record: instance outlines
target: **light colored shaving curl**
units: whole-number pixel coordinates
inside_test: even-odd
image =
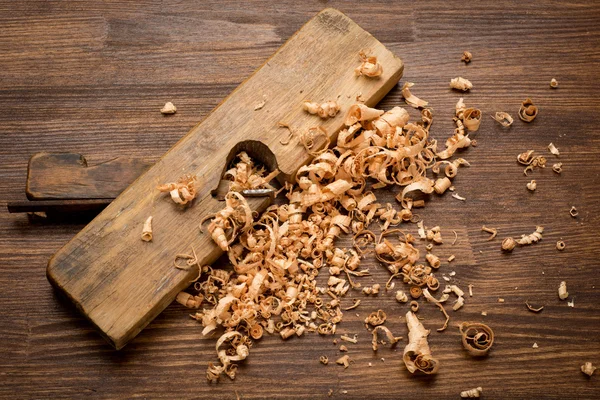
[[[422,100],[411,93],[410,90],[411,87],[414,86],[414,83],[407,82],[403,85],[402,90],[402,94],[407,104],[415,108],[422,108],[427,106],[429,102]]]
[[[492,117],[492,118],[506,128],[510,127],[514,121],[511,115],[505,112],[496,112]]]
[[[374,328],[372,332],[372,345],[373,351],[377,351],[378,347],[378,334],[379,332],[383,332],[388,340],[389,344],[394,345],[400,340],[403,338],[401,337],[395,337],[390,330],[386,327],[382,325],[379,325]]]
[[[187,204],[193,200],[196,195],[196,183],[197,179],[196,176],[190,175],[184,175],[175,182],[165,184],[157,186],[157,189],[162,192],[169,192],[172,200],[176,203],[181,205]]]
[[[425,329],[419,320],[413,312],[409,311],[406,315],[406,320],[408,328],[408,345],[404,348],[403,360],[409,372],[413,373],[418,370],[426,374],[435,374],[439,367],[439,363],[436,359],[432,357],[430,349],[427,340],[430,331]]]
[[[450,88],[452,89],[464,91],[468,91],[468,90],[472,89],[473,85],[470,81],[466,79],[461,77],[459,77],[451,79],[450,84]]]
[[[312,127],[307,131],[300,135],[300,141],[303,146],[310,155],[315,156],[319,155],[325,152],[329,146],[330,142],[330,139],[325,129],[321,127]],[[324,137],[325,141],[324,145],[322,145],[321,150],[314,150],[316,139],[320,137]]]
[[[536,117],[538,113],[538,109],[528,97],[522,104],[519,110],[519,118],[525,122],[532,122]]]
[[[315,114],[324,119],[328,118],[333,117],[339,112],[340,108],[339,104],[335,101],[328,101],[324,103],[320,104],[315,102],[305,101],[303,104],[303,109],[309,113],[314,115]]]
[[[383,72],[383,67],[378,62],[376,57],[367,55],[368,51],[364,50],[359,53],[359,57],[362,62],[360,66],[355,69],[355,74],[358,76],[364,76],[372,78],[380,76]]]
[[[517,244],[522,246],[536,243],[542,239],[542,234],[544,230],[544,226],[537,226],[536,231],[531,234],[527,235],[522,235],[521,238],[516,240],[510,237],[504,239],[501,246],[502,250],[510,252],[515,248]]]
[[[143,226],[141,238],[142,240],[147,242],[152,241],[153,237],[152,227],[152,223],[153,217],[149,216],[146,221],[145,221]]]
[[[483,356],[488,354],[494,342],[494,332],[490,327],[482,323],[464,322],[459,326],[463,347],[473,356]]]

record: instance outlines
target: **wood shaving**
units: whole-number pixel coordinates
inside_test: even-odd
[[[557,241],[556,246],[557,250],[562,251],[566,248],[566,245],[564,241],[560,240],[561,241]]]
[[[560,152],[559,151],[552,142],[548,145],[548,149],[550,153],[556,156],[559,156]]]
[[[481,230],[485,232],[493,234],[487,239],[487,241],[491,241],[492,240],[496,237],[497,233],[497,229],[495,228],[488,228],[484,225],[485,226],[482,226]]]
[[[575,206],[572,206],[569,212],[570,215],[574,218],[578,216],[578,212]]]
[[[284,128],[288,129],[289,133],[288,137],[284,140],[280,140],[279,143],[283,145],[288,145],[291,141],[295,133],[294,131],[289,124],[281,122],[279,122],[278,125],[280,128]]]
[[[196,196],[196,184],[197,180],[196,176],[192,175],[184,175],[178,179],[178,181],[157,186],[157,189],[161,192],[169,192],[172,200],[178,204],[184,205],[190,203]]]
[[[544,230],[543,226],[537,226],[536,231],[531,234],[527,235],[522,235],[521,238],[516,240],[511,237],[505,238],[502,243],[501,248],[504,251],[510,252],[515,248],[517,244],[523,246],[532,244],[536,243],[542,239],[542,234]]]
[[[327,356],[320,356],[319,360],[321,364],[327,365],[329,361]]]
[[[463,391],[460,394],[461,398],[480,398],[480,396],[482,392],[483,391],[481,387],[477,387],[469,390]]]
[[[410,307],[412,312],[415,313],[419,310],[419,303],[416,301],[414,300],[410,302]]]
[[[473,85],[470,81],[466,79],[461,77],[459,77],[451,79],[450,84],[450,88],[452,89],[464,91],[468,91],[468,90],[472,89]]]
[[[429,293],[428,289],[424,289],[423,291],[423,295],[424,295],[428,302],[432,302],[433,303],[441,309],[439,310],[443,313],[446,318],[444,325],[436,331],[440,332],[444,331],[447,328],[450,318],[442,304]]]
[[[345,369],[349,367],[350,364],[353,360],[348,356],[350,355],[344,355],[336,360],[336,363],[340,365],[343,365]]]
[[[368,56],[366,51],[364,50],[359,53],[359,57],[361,61],[361,65],[355,69],[355,75],[362,76],[371,77],[371,78],[380,76],[383,72],[383,67],[377,62],[377,57],[373,56]]]
[[[473,356],[483,356],[488,354],[494,342],[494,334],[492,329],[488,326],[482,323],[464,322],[459,326],[463,347]]]
[[[463,111],[462,118],[464,126],[468,131],[474,132],[478,130],[482,119],[482,114],[480,110],[475,108],[468,108]]]
[[[153,217],[149,216],[143,225],[141,237],[142,240],[147,242],[152,241],[153,237],[152,227],[152,223]]]
[[[458,235],[456,231],[454,230],[452,231],[455,236],[453,241],[452,244],[453,245],[455,245],[457,241],[458,237]]]
[[[536,349],[539,348],[538,344],[534,342],[534,345],[533,343],[532,348]]]
[[[323,154],[328,148],[330,143],[330,139],[326,131],[323,127],[312,127],[307,131],[301,134],[300,138],[300,142],[308,153],[313,156],[317,156]],[[323,146],[322,144],[321,150],[314,150],[316,143],[318,137],[322,137],[326,140]]]
[[[597,368],[593,366],[594,365],[590,362],[586,362],[581,366],[581,370],[582,372],[590,377],[592,376]]]
[[[200,307],[204,299],[204,297],[202,294],[194,295],[184,292],[179,292],[175,300],[180,304],[188,308],[192,308],[196,309]]]
[[[247,344],[247,337],[236,331],[231,331],[223,334],[216,342],[216,349],[221,365],[219,366],[209,363],[207,371],[207,379],[210,381],[216,381],[222,373],[227,374],[233,380],[237,371],[237,365],[231,363],[246,359],[249,354],[249,348]],[[227,343],[231,345],[231,352],[229,352],[225,349],[220,349],[220,347]]]
[[[354,344],[358,343],[358,341],[356,337],[356,335],[352,338],[346,335],[342,335],[341,334],[340,339],[347,342],[354,343]]]
[[[468,285],[469,296],[472,297],[473,295],[473,287],[475,287],[471,284]]]
[[[402,337],[395,337],[390,330],[386,327],[382,325],[379,325],[374,328],[372,332],[372,347],[373,351],[377,351],[378,347],[378,334],[381,330],[383,332],[388,340],[388,341],[393,347],[400,339],[401,341]]]
[[[528,97],[522,104],[519,110],[519,118],[525,122],[532,122],[536,117],[538,113],[538,109]]]
[[[536,190],[537,184],[535,180],[531,180],[530,182],[526,184],[527,189],[533,192],[534,191]]]
[[[435,255],[430,253],[426,255],[426,259],[429,263],[431,267],[436,269],[440,267],[441,263],[439,259],[440,258]]]
[[[558,295],[560,299],[560,300],[564,300],[568,298],[569,294],[567,290],[566,282],[564,281],[562,281],[559,286],[558,291]]]
[[[373,326],[376,326],[381,325],[385,322],[387,317],[386,313],[382,310],[381,309],[373,312],[364,320],[365,324],[369,324]]]
[[[422,289],[418,286],[411,286],[410,291],[409,290],[410,296],[414,299],[418,299],[422,294]]]
[[[462,201],[466,201],[466,198],[461,196],[456,193],[454,193],[453,192],[452,197]]]
[[[321,104],[315,102],[305,101],[303,104],[303,109],[309,113],[315,115],[315,114],[324,119],[328,118],[333,117],[338,113],[340,109],[340,105],[335,101],[328,101]]]
[[[538,308],[531,306],[526,300],[526,307],[531,311],[535,313],[541,312],[544,308],[544,306],[536,307]]]
[[[399,291],[396,292],[396,296],[395,297],[398,302],[405,303],[408,301],[408,297],[405,292],[399,290]]]
[[[455,255],[450,255],[452,256],[449,256],[447,260],[449,263],[455,260]]]
[[[375,295],[379,293],[380,287],[380,285],[378,284],[374,284],[374,285],[370,287],[366,287],[362,289],[363,294],[371,295]]]
[[[562,163],[555,163],[554,165],[553,163],[552,169],[555,173],[560,174],[562,171]]]
[[[265,95],[263,95],[263,99],[259,102],[255,104],[254,108],[254,112],[255,111],[262,109],[266,104],[267,100],[267,96]]]
[[[348,350],[348,348],[344,345],[340,345],[339,350],[341,352],[347,352]]]
[[[464,61],[466,65],[467,64],[470,63],[472,59],[472,54],[468,51],[464,51],[461,58],[461,61]]]
[[[492,118],[506,128],[510,127],[514,121],[511,115],[505,112],[496,112],[495,114],[491,116]]]
[[[498,298],[498,302],[500,303],[504,303],[505,302],[504,298]]]
[[[175,105],[171,102],[167,102],[160,111],[163,115],[171,115],[176,113],[177,109]]]
[[[406,313],[406,321],[408,329],[408,345],[404,348],[403,360],[409,372],[413,373],[418,370],[426,374],[435,374],[439,367],[439,362],[431,355],[431,351],[428,344],[427,337],[431,331],[425,329],[414,313],[410,311]]]
[[[427,106],[428,102],[420,99],[411,93],[410,88],[415,84],[410,82],[406,82],[403,86],[401,91],[406,103],[411,106],[415,108],[422,108]]]
[[[352,310],[360,305],[361,301],[360,299],[355,299],[353,305],[344,309],[344,311]]]
[[[554,78],[552,78],[550,82],[550,87],[554,89],[557,88],[558,88],[558,81]]]

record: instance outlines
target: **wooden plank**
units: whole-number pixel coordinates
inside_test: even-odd
[[[175,255],[195,248],[201,264],[211,264],[221,254],[208,235],[198,233],[198,223],[204,217],[222,208],[222,204],[211,195],[226,165],[226,160],[241,150],[246,150],[266,164],[278,167],[285,178],[291,179],[297,169],[311,158],[298,143],[298,135],[287,145],[280,145],[280,139],[287,137],[287,131],[278,126],[279,121],[290,124],[298,133],[317,125],[323,125],[333,141],[343,123],[344,113],[360,93],[367,105],[374,105],[401,79],[403,63],[373,37],[336,9],[326,9],[313,18],[284,45],[257,71],[182,139],[158,162],[128,188],[108,207],[50,260],[47,271],[49,281],[68,297],[116,348],[121,348],[171,302],[178,291],[186,287],[197,274],[197,270],[183,271],[172,267]],[[168,197],[154,190],[157,184],[176,180],[180,175],[189,173],[197,175],[201,184],[195,204],[186,208],[177,208]],[[336,117],[325,122],[302,111],[301,102],[307,99],[318,101],[337,99],[343,111]],[[358,52],[368,48],[384,67],[383,75],[375,80],[354,76],[354,68],[359,65]],[[141,226],[149,215],[153,215],[154,242],[148,243],[140,241]],[[259,211],[269,203],[268,198],[250,199],[251,207]],[[267,104],[256,112],[253,106],[265,99]]]
[[[85,156],[74,153],[43,153],[34,154],[29,160],[27,176],[26,195],[31,200],[86,199],[114,199],[140,175],[151,167],[153,163],[144,159],[123,157],[118,157],[89,167]]]

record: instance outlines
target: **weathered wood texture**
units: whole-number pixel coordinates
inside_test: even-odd
[[[461,390],[482,385],[488,398],[598,398],[599,375],[589,379],[578,371],[586,359],[600,365],[599,253],[600,173],[598,121],[600,84],[600,6],[590,2],[481,2],[473,7],[445,2],[243,2],[78,2],[1,2],[0,7],[0,106],[0,274],[1,396],[22,398],[61,397],[161,397],[234,399],[236,390],[241,398],[326,398],[330,388],[334,398],[456,398]],[[520,102],[530,96],[540,107],[540,116],[530,125],[517,120],[508,131],[486,118],[476,136],[479,145],[461,154],[473,164],[455,179],[456,191],[468,199],[463,204],[448,195],[432,199],[421,213],[425,220],[440,224],[447,242],[455,229],[460,237],[454,247],[446,243],[437,250],[441,256],[457,255],[453,265],[443,264],[439,273],[456,272],[455,280],[475,287],[463,310],[451,313],[451,325],[446,333],[432,332],[430,343],[442,366],[437,377],[410,376],[401,364],[400,353],[383,347],[374,355],[362,322],[366,314],[381,307],[388,313],[391,331],[407,337],[402,318],[407,306],[396,303],[391,292],[372,299],[353,294],[364,301],[355,313],[348,313],[338,332],[359,333],[359,345],[347,345],[355,362],[350,368],[318,365],[318,356],[339,354],[329,337],[310,336],[283,341],[270,336],[255,345],[235,380],[209,386],[204,379],[205,363],[216,358],[213,338],[201,338],[199,326],[180,305],[171,305],[122,351],[112,350],[84,318],[54,294],[44,274],[48,258],[84,227],[79,221],[55,226],[5,213],[4,202],[23,199],[28,157],[38,151],[66,151],[84,153],[91,164],[120,156],[160,157],[313,15],[326,5],[339,8],[401,57],[406,65],[403,81],[415,81],[414,93],[429,101],[436,114],[432,135],[442,140],[452,132],[451,112],[460,94],[447,90],[448,79],[463,75],[476,85],[465,97],[466,103],[481,107],[485,115],[501,109],[516,115]],[[455,324],[467,320],[483,320],[493,327],[498,338],[489,357],[476,361],[464,354]],[[559,177],[548,168],[525,177],[514,159],[519,152],[532,148],[542,153],[550,141],[560,148],[564,171]],[[532,232],[537,223],[546,227],[543,241],[505,256],[499,252],[499,240],[487,242],[480,225],[499,227],[501,237]],[[434,305],[422,304],[419,312],[428,328],[437,328],[443,319]],[[372,261],[365,262],[375,274],[361,281],[385,283],[389,273]],[[564,279],[575,302],[575,309],[558,300],[556,289]],[[177,115],[165,118],[157,110],[169,99],[179,107]],[[380,103],[384,109],[403,103],[396,88]],[[524,301],[547,305],[543,312],[535,315],[525,309]],[[473,62],[466,66],[458,60],[466,48],[474,54]],[[531,177],[539,182],[535,193],[527,192],[525,184]],[[568,248],[558,253],[553,246],[562,237]],[[572,204],[580,210],[577,220],[567,214]],[[552,91],[547,83],[556,76],[561,86]]]
[[[298,168],[310,161],[310,156],[299,142],[299,133],[286,146],[280,142],[290,135],[278,125],[284,121],[296,132],[304,132],[316,125],[322,125],[333,140],[343,125],[344,113],[324,121],[303,111],[301,104],[306,99],[325,101],[336,98],[343,109],[348,109],[360,92],[368,105],[375,105],[399,81],[403,68],[402,62],[375,39],[339,11],[328,8],[315,16],[295,34],[247,80],[237,88],[199,124],[195,127],[151,168],[141,176],[74,238],[53,256],[48,265],[48,278],[55,287],[65,294],[117,349],[121,348],[173,301],[178,292],[185,288],[198,274],[197,267],[184,270],[172,268],[176,254],[189,253],[194,248],[200,265],[212,264],[222,253],[207,232],[200,235],[198,231],[199,222],[223,208],[225,204],[214,197],[213,193],[229,161],[243,149],[272,170],[277,168],[287,177],[293,177]],[[157,184],[176,181],[183,173],[198,176],[197,193],[193,206],[178,207],[169,196],[155,190]],[[378,79],[357,78],[353,69],[360,65],[359,52],[368,48],[386,68]],[[152,244],[140,240],[140,228],[150,214],[153,218],[154,238]],[[262,210],[271,202],[268,197],[247,200],[253,210]],[[325,139],[315,139],[315,146],[323,146]]]

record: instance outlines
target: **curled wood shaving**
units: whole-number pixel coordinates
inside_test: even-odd
[[[496,237],[497,233],[497,229],[495,228],[488,228],[484,225],[485,226],[482,226],[481,230],[485,232],[493,234],[486,240],[488,241],[492,240]]]
[[[328,148],[330,143],[330,139],[326,131],[323,127],[311,127],[308,131],[301,134],[300,138],[300,142],[308,153],[313,156],[317,156],[323,154]],[[320,137],[325,137],[325,144],[321,148],[321,150],[314,150],[316,139]]]
[[[315,102],[305,101],[303,104],[303,109],[309,113],[314,115],[315,114],[324,119],[328,118],[333,117],[338,113],[340,109],[340,105],[335,101],[328,101],[321,104]]]
[[[491,116],[492,118],[506,128],[510,127],[514,121],[511,115],[505,112],[496,112],[495,114]]]
[[[153,217],[149,216],[143,225],[141,237],[142,240],[147,242],[152,241],[153,237],[152,227],[152,223]]]
[[[405,303],[408,301],[408,297],[405,292],[399,290],[399,291],[396,292],[396,296],[395,297],[398,302]]]
[[[403,360],[409,372],[413,373],[418,370],[426,374],[432,374],[436,373],[439,367],[439,363],[432,355],[427,340],[430,331],[425,329],[414,313],[410,311],[406,315],[406,319],[408,330],[408,345],[404,348]]]
[[[502,241],[501,248],[504,251],[510,252],[515,248],[517,243],[516,242],[512,237],[507,237]]]
[[[286,145],[290,143],[292,138],[294,135],[294,131],[289,124],[281,122],[279,122],[278,125],[280,128],[284,128],[288,129],[289,133],[288,137],[284,140],[280,140],[279,143],[283,145]]]
[[[536,231],[531,234],[527,235],[522,235],[521,238],[516,240],[511,237],[508,237],[503,240],[501,247],[502,250],[509,252],[513,250],[516,246],[518,244],[522,246],[536,243],[542,239],[542,234],[544,230],[544,226],[537,226]]]
[[[410,296],[414,299],[418,299],[422,294],[422,289],[418,286],[411,286],[410,291],[409,289]]]
[[[223,334],[216,342],[216,349],[221,365],[217,366],[210,362],[207,371],[207,379],[210,381],[216,381],[222,373],[226,374],[232,379],[234,379],[237,369],[237,365],[231,363],[233,362],[242,361],[249,355],[249,348],[247,344],[247,337],[236,331],[231,331]],[[229,343],[232,347],[231,353],[224,349],[220,349],[225,343]]]
[[[410,307],[412,312],[415,313],[418,311],[419,307],[419,303],[416,301],[414,300],[410,302]]]
[[[452,197],[462,201],[466,201],[466,198],[461,196],[456,193],[454,193],[453,192]]]
[[[465,128],[469,131],[474,132],[478,130],[482,119],[482,114],[480,110],[475,108],[468,108],[463,111],[462,119]]]
[[[590,377],[592,376],[597,368],[593,366],[594,365],[590,362],[586,362],[581,366],[581,370],[582,372]]]
[[[320,356],[319,360],[321,364],[327,365],[329,361],[327,356]]]
[[[184,292],[179,292],[175,300],[180,304],[188,308],[195,308],[195,309],[199,308],[205,298],[202,294],[194,295]]]
[[[473,287],[475,287],[471,284],[468,285],[469,296],[472,297],[473,295]]]
[[[375,284],[369,287],[366,287],[362,289],[363,294],[372,295],[372,294],[374,295],[378,294],[380,289],[380,285],[379,284]]]
[[[472,356],[485,356],[490,350],[494,341],[494,334],[492,329],[488,326],[482,323],[464,322],[458,327],[461,335],[463,346]]]
[[[527,189],[533,192],[534,191],[536,190],[537,185],[535,180],[531,180],[530,182],[526,184]]]
[[[361,61],[361,65],[355,69],[355,75],[360,76],[372,77],[371,78],[380,76],[383,72],[383,67],[377,62],[377,57],[373,56],[368,56],[366,51],[364,50],[359,53],[359,57]]]
[[[463,391],[460,394],[461,398],[480,398],[480,395],[482,392],[483,391],[481,387],[477,387],[469,390]]]
[[[171,102],[167,102],[160,111],[163,115],[168,115],[175,114],[177,110],[176,106]]]
[[[561,241],[557,241],[556,246],[557,250],[561,251],[565,249],[566,247],[566,245],[564,241],[560,240]]]
[[[364,323],[374,326],[382,325],[386,320],[387,316],[385,312],[384,311],[380,309],[380,310],[372,312],[367,318],[366,317]]]
[[[444,325],[440,328],[436,330],[439,332],[443,331],[447,328],[450,318],[442,304],[429,293],[428,289],[424,289],[423,291],[423,295],[424,295],[428,302],[432,302],[433,303],[440,308],[440,310],[444,315],[446,318]]]
[[[336,363],[340,365],[343,365],[345,369],[349,367],[350,364],[353,360],[348,356],[350,355],[344,355],[336,360]]]
[[[449,259],[447,259],[449,263],[451,262],[455,259],[455,255],[452,255],[447,258]]]
[[[422,100],[411,93],[410,88],[415,84],[410,82],[406,82],[403,86],[401,91],[406,103],[411,106],[415,108],[422,108],[428,105],[427,101]]]
[[[461,58],[461,61],[463,61],[467,64],[471,62],[472,58],[472,54],[468,51],[464,51]]]
[[[557,88],[558,88],[558,81],[554,78],[552,78],[550,82],[550,87],[554,89]]]
[[[347,352],[348,350],[348,348],[344,345],[340,345],[339,350],[341,352]]]
[[[538,308],[531,306],[526,300],[526,307],[531,311],[535,313],[541,312],[544,308],[544,306],[536,307]]]
[[[431,267],[436,269],[440,267],[441,263],[438,257],[430,253],[426,255],[426,259],[429,263],[431,266]]]
[[[459,77],[451,79],[450,84],[450,88],[452,89],[466,91],[470,90],[473,86],[471,82],[470,81],[466,79],[461,77]]]
[[[555,163],[554,165],[553,163],[552,169],[554,172],[560,174],[562,171],[562,163]]]
[[[560,153],[558,149],[557,149],[553,143],[551,143],[548,145],[548,149],[551,154],[558,156]]]
[[[560,299],[560,300],[564,300],[568,298],[569,294],[567,290],[566,282],[565,281],[561,281],[558,290],[558,295]]]
[[[354,343],[354,344],[358,343],[358,341],[356,337],[356,334],[354,337],[350,337],[346,335],[342,335],[341,334],[340,339],[347,342]]]
[[[378,334],[380,331],[384,333],[390,344],[393,346],[400,340],[403,338],[401,337],[395,337],[390,330],[386,327],[382,325],[379,325],[374,328],[372,332],[372,347],[373,351],[377,351],[378,347]]]
[[[578,212],[575,206],[572,206],[569,212],[570,215],[574,218],[578,216]]]
[[[538,113],[538,109],[528,97],[522,104],[519,110],[519,118],[525,122],[532,122],[536,117]]]
[[[184,175],[175,182],[165,184],[157,186],[157,189],[162,192],[169,192],[172,199],[175,203],[184,205],[190,202],[195,198],[196,194],[196,183],[197,179],[196,176],[190,175]]]
[[[360,305],[361,301],[360,299],[355,299],[353,305],[344,309],[344,311],[352,310]]]
[[[455,230],[451,231],[453,232],[455,236],[453,241],[452,244],[453,245],[455,245],[458,238],[458,235],[456,231]]]

